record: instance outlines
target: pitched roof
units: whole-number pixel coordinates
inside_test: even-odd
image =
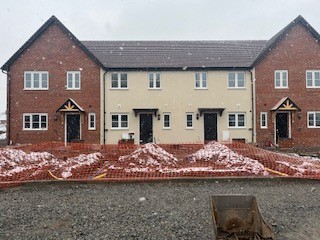
[[[288,111],[289,110],[296,110],[301,111],[301,110],[289,97],[285,97],[281,99],[271,110],[271,111],[284,110]]]
[[[47,20],[31,37],[11,58],[1,67],[2,70],[7,71],[9,70],[11,64],[27,49],[28,49],[31,44],[53,24],[57,24],[69,37],[71,39],[86,53],[89,57],[101,67],[104,68],[104,67],[98,59],[80,42],[55,16],[53,16]]]
[[[249,68],[260,52],[265,45],[267,41],[81,41],[99,60],[107,69],[162,69],[166,68],[170,69],[203,68]]]
[[[269,51],[275,47],[278,42],[282,40],[291,29],[295,26],[299,24],[303,26],[310,32],[313,37],[319,41],[320,41],[320,36],[318,32],[300,15],[298,17],[291,22],[285,27],[281,30],[268,41],[255,61],[253,62],[252,67],[254,66],[267,55]]]

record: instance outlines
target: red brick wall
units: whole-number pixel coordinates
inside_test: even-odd
[[[256,84],[256,107],[257,119],[256,123],[257,131],[257,142],[260,146],[264,146],[266,140],[274,141],[274,125],[272,119],[271,109],[275,105],[284,97],[288,97],[298,105],[301,109],[301,119],[299,119],[297,113],[293,119],[292,128],[292,138],[294,147],[307,147],[320,146],[320,129],[307,128],[307,111],[320,111],[320,89],[306,89],[306,70],[320,70],[320,43],[310,35],[306,28],[298,24],[288,32],[288,33],[266,56],[255,68]],[[275,89],[274,84],[274,70],[288,70],[288,89]],[[260,129],[260,112],[268,112],[268,129]]]
[[[58,119],[54,120],[56,111],[68,98],[72,98],[76,102],[85,110],[85,114],[82,120],[82,138],[87,143],[99,143],[100,129],[100,69],[95,62],[91,60],[87,54],[78,46],[62,31],[58,25],[53,24],[11,65],[10,70],[11,89],[10,94],[11,115],[10,122],[10,139],[13,144],[22,143],[33,143],[47,141],[64,141],[65,137],[65,125],[63,119],[62,114],[58,113]],[[24,86],[24,71],[49,71],[49,90],[23,90]],[[23,113],[48,113],[48,131],[29,131],[23,130]],[[81,90],[66,90],[66,71],[81,71]],[[96,113],[96,131],[88,131],[88,112],[92,112]]]

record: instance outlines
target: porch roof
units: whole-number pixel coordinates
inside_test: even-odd
[[[280,110],[285,111],[301,111],[301,109],[288,97],[284,97],[270,110],[272,111],[276,111]]]
[[[85,112],[83,108],[79,105],[71,98],[70,98],[60,106],[56,111],[57,112]]]
[[[220,116],[222,116],[222,114],[225,109],[226,108],[198,108],[198,110],[200,114],[201,117],[203,113],[219,113]]]
[[[149,114],[151,113],[155,115],[156,117],[158,110],[158,108],[134,108],[133,110],[135,113],[136,118],[138,114],[141,113],[149,113]]]

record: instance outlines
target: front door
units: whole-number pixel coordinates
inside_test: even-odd
[[[285,139],[289,138],[289,120],[288,113],[277,113],[276,116],[276,141],[278,144],[279,139]]]
[[[204,113],[204,138],[205,142],[210,141],[217,140],[217,114],[215,113]]]
[[[66,141],[69,142],[73,141],[74,140],[79,140],[81,139],[80,132],[80,114],[66,114]]]
[[[143,144],[151,142],[153,142],[153,115],[151,114],[140,114],[140,143]]]

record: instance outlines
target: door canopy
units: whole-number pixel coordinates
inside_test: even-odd
[[[73,99],[70,98],[65,102],[58,108],[56,112],[84,112],[84,109],[77,104]]]
[[[301,111],[301,109],[288,97],[284,97],[286,98],[282,98],[271,110],[272,111]]]
[[[134,108],[133,110],[135,114],[135,118],[136,116],[137,118],[138,114],[143,113],[150,114],[154,114],[155,118],[157,116],[158,108]]]
[[[222,115],[222,114],[225,109],[226,108],[198,108],[198,110],[200,114],[201,117],[203,114],[204,113],[218,113],[221,117]]]

